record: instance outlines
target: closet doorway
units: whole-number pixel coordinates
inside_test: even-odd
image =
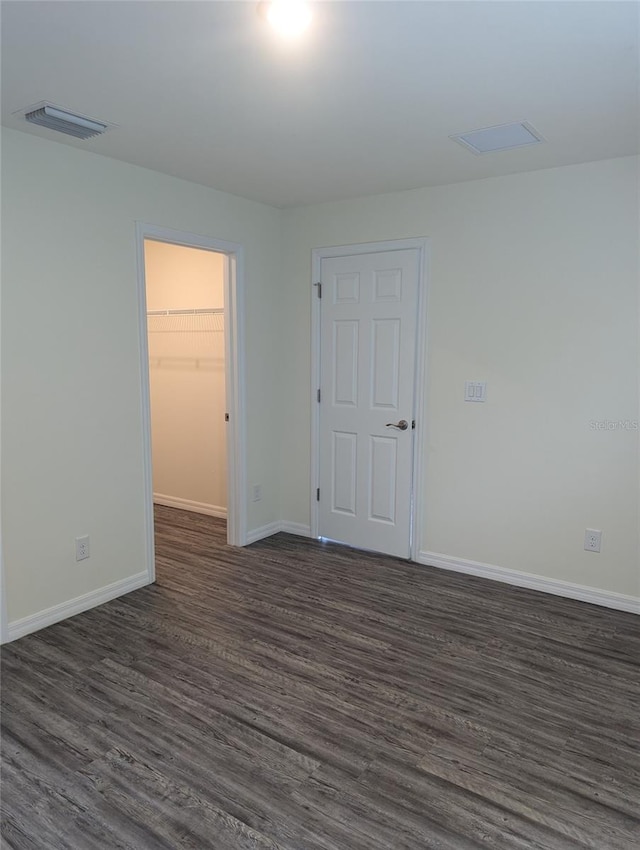
[[[148,568],[151,582],[155,580],[153,502],[227,519],[227,542],[232,545],[246,545],[243,347],[243,318],[238,305],[242,303],[243,247],[238,244],[140,223],[136,225],[137,236],[139,312],[144,453],[146,537],[149,555]]]
[[[210,515],[226,519],[227,509],[225,358],[224,331],[224,281],[226,256],[221,253],[149,239],[144,239],[144,248],[148,343],[153,483],[153,503]]]

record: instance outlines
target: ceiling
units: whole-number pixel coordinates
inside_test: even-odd
[[[130,1],[2,2],[2,124],[13,128],[281,207],[468,180],[639,153],[639,6],[636,2],[475,1],[445,2],[315,2],[313,28],[296,46],[279,41],[257,13],[257,2]],[[537,146],[476,156],[448,138],[452,134],[526,119],[547,141]],[[13,112],[43,101],[117,125],[103,136],[82,142],[30,124]]]

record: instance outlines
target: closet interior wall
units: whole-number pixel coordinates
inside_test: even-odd
[[[224,517],[227,509],[226,483],[224,323],[223,319],[225,258],[223,254],[145,239],[145,267],[148,333],[154,502]]]

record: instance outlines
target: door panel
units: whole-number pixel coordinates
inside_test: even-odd
[[[372,408],[383,408],[393,411],[398,410],[399,396],[400,321],[396,319],[374,319],[372,323],[372,334],[371,378],[372,382],[371,403]]]
[[[333,347],[334,371],[335,375],[333,383],[334,391],[333,397],[335,405],[345,405],[353,407],[357,406],[357,378],[358,356],[358,321],[338,321],[334,322]]]
[[[333,431],[332,484],[331,488],[332,502],[332,511],[355,516],[356,510],[356,474],[357,434],[343,433]]]
[[[319,534],[358,547],[409,558],[410,548],[413,435],[411,428],[401,431],[389,426],[403,418],[410,422],[414,414],[414,382],[419,272],[419,253],[417,248],[322,259],[321,342],[320,474]]]
[[[395,520],[397,453],[397,438],[370,436],[370,472],[369,519],[394,524]]]

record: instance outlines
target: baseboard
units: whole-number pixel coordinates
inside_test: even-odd
[[[85,594],[37,613],[9,623],[7,631],[7,642],[11,641],[103,604],[125,594],[149,584],[149,572],[145,571]]]
[[[311,535],[310,526],[302,524],[285,521],[276,521],[263,526],[248,532],[247,537],[247,545],[275,534],[281,532],[309,538]]]
[[[456,558],[442,554],[426,551],[420,551],[417,561],[422,564],[481,577],[521,587],[532,589],[613,609],[640,614],[640,598],[536,575],[465,559]]]
[[[285,521],[280,522],[280,531],[291,534],[308,538],[311,537],[311,530],[309,525]]]
[[[281,522],[276,521],[255,529],[248,531],[246,539],[246,544],[249,545],[260,540],[273,535],[281,531]]]
[[[154,493],[153,498],[154,504],[171,507],[221,518],[227,518],[227,508],[191,500]]]

